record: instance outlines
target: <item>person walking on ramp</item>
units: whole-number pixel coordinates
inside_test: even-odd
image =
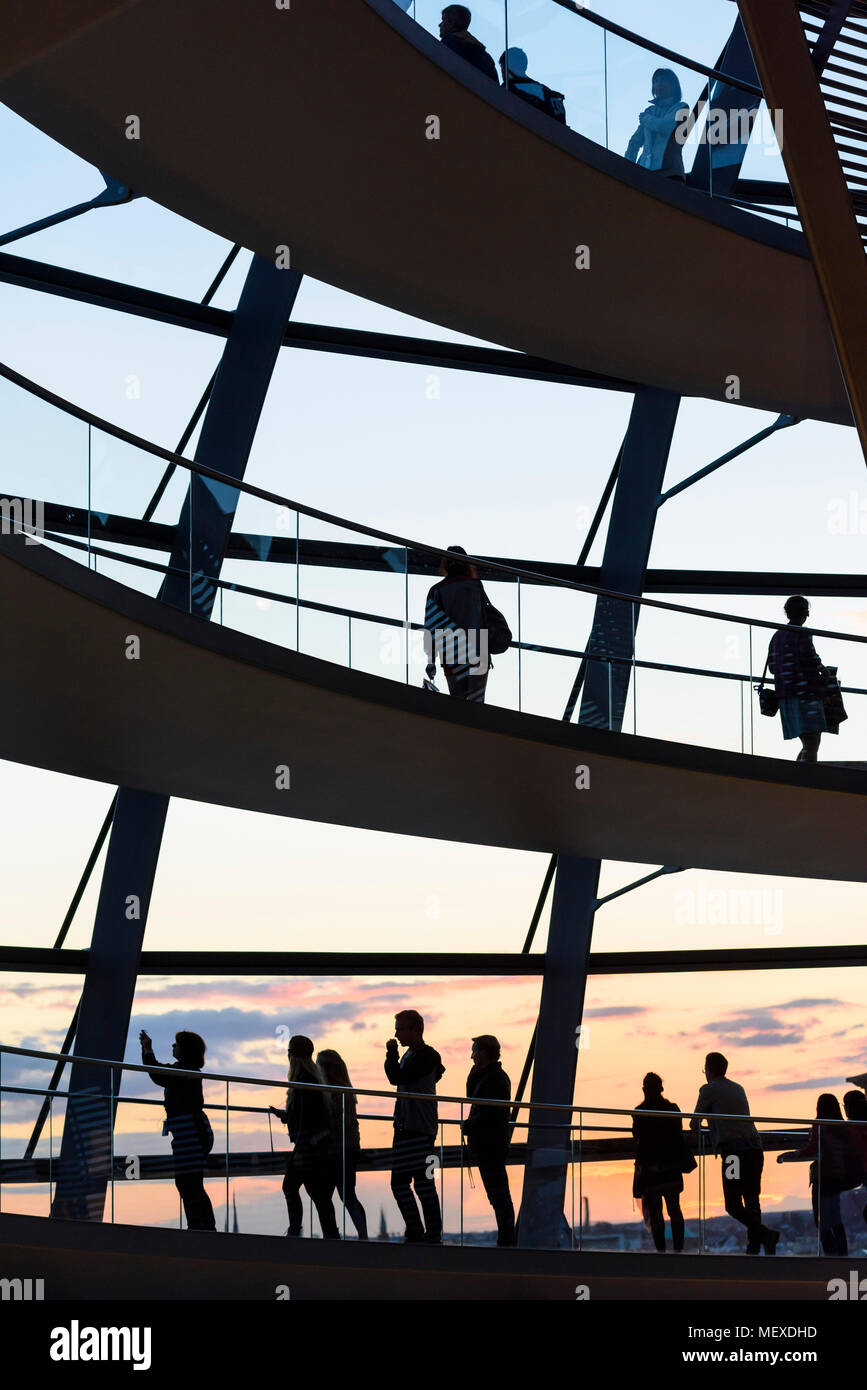
[[[389,1082],[398,1088],[395,1106],[391,1190],[405,1223],[407,1242],[440,1243],[442,1232],[441,1210],[434,1177],[431,1171],[437,1135],[438,1117],[435,1087],[445,1070],[438,1052],[424,1042],[424,1020],[416,1010],[404,1010],[395,1016],[395,1037],[387,1041],[384,1069]],[[413,1099],[403,1093],[422,1093],[430,1098]],[[399,1057],[399,1045],[406,1048],[403,1057]]]

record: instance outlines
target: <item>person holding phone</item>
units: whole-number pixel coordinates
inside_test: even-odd
[[[149,1072],[150,1079],[163,1088],[166,1117],[162,1132],[171,1136],[176,1188],[180,1195],[189,1230],[216,1230],[213,1208],[204,1186],[204,1177],[207,1155],[213,1147],[214,1135],[204,1109],[202,1082],[200,1078],[184,1075],[172,1076],[171,1071],[176,1068],[183,1072],[200,1071],[205,1062],[206,1044],[198,1034],[182,1030],[177,1033],[171,1049],[175,1062],[164,1071]],[[143,1029],[139,1035],[142,1061],[147,1067],[162,1067],[155,1057],[150,1035]]]

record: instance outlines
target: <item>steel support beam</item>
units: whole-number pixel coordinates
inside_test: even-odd
[[[539,1104],[572,1104],[601,864],[599,860],[558,856],[537,1028],[531,1099]],[[637,391],[624,443],[601,570],[603,587],[635,594],[642,592],[663,481],[681,397],[652,387]],[[535,1249],[557,1244],[563,1230],[566,1175],[571,1150],[562,1130],[552,1128],[554,1121],[544,1110],[534,1112],[528,1135],[528,1154],[519,1224],[519,1244]],[[631,668],[591,660],[587,663],[579,723],[621,729]],[[588,649],[596,654],[622,658],[633,652],[637,614],[630,605],[599,597]],[[592,796],[592,788],[574,794]]]
[[[136,983],[138,963],[168,805],[168,798],[123,788],[118,793],[88,959],[75,1042],[75,1053],[84,1057],[123,1058]],[[72,1063],[52,1216],[68,1219],[101,1220],[110,1161],[115,1097],[121,1075],[80,1061]]]
[[[812,51],[812,60],[817,73],[821,74],[830,57],[839,38],[851,7],[851,0],[831,0],[827,18]]]
[[[138,975],[195,978],[206,976],[282,978],[347,976],[455,977],[540,976],[546,959],[542,953],[473,953],[268,951],[142,950]],[[751,947],[603,952],[590,953],[588,975],[632,975],[779,969],[832,969],[867,966],[867,944],[823,946]],[[85,975],[89,951],[30,947],[0,946],[0,972],[60,975]]]
[[[123,1059],[143,940],[169,798],[119,789],[87,967],[75,1045],[77,1055]],[[250,267],[207,408],[195,460],[239,479],[243,478],[259,418],[301,277],[256,255]],[[69,1087],[71,1093],[63,1135],[53,1216],[102,1219],[115,1113],[111,1103],[112,1073],[74,1062]],[[209,617],[215,591],[213,583],[197,581],[197,574],[219,575],[238,500],[238,491],[193,474],[171,554],[171,564],[189,575],[168,575],[159,594],[164,601]]]
[[[741,112],[754,113],[759,109],[760,96],[728,83],[717,81],[712,84],[708,103],[710,127],[705,127],[705,136],[697,151],[687,183],[706,190],[716,196],[731,195],[734,191],[749,143],[752,125],[742,120]],[[738,17],[727,45],[717,66],[727,74],[755,86],[760,84],[741,18]],[[720,113],[725,117],[725,140],[715,133],[722,124]],[[712,144],[708,137],[709,130],[716,140]]]
[[[623,455],[600,574],[600,587],[638,595],[642,594],[659,499],[681,397],[653,388],[643,388],[636,396],[623,449]],[[579,719],[581,725],[618,730],[622,727],[629,681],[629,666],[613,666],[607,658],[629,658],[634,650],[634,627],[639,618],[638,606],[614,599],[599,598],[587,650],[602,659],[589,661],[584,683]]]
[[[284,327],[283,347],[428,366],[631,393],[635,384],[518,351],[384,333],[294,322]],[[199,303],[9,254],[0,252],[0,282],[43,292],[225,338],[231,329],[232,313],[209,305],[206,300]]]
[[[782,154],[823,295],[862,448],[867,461],[867,263],[847,184],[843,173],[815,67],[795,0],[739,0],[739,6],[768,106],[784,115]]]

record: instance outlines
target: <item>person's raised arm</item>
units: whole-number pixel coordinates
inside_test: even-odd
[[[391,1084],[397,1085],[404,1079],[400,1063],[398,1041],[392,1038],[386,1042],[386,1055],[384,1063],[385,1073]]]
[[[147,1066],[159,1067],[163,1065],[156,1058],[153,1051],[152,1041],[147,1031],[141,1030],[139,1037],[141,1048],[142,1063]],[[168,1078],[156,1072],[147,1072],[151,1080],[158,1086],[164,1087]]]

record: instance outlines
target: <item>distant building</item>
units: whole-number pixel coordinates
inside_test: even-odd
[[[387,1229],[384,1208],[381,1208],[380,1213],[380,1219],[378,1237],[379,1241],[389,1241],[389,1235]]]

